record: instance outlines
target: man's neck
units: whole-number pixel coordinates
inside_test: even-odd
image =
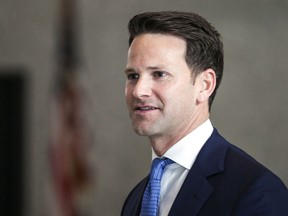
[[[153,149],[157,156],[161,157],[162,156],[166,153],[165,152],[178,142],[180,140],[188,134],[194,130],[206,121],[209,117],[209,113],[206,115],[204,115],[188,127],[186,128],[182,128],[177,131],[175,131],[172,133],[168,135],[162,135],[164,136],[158,135],[156,135],[152,137],[149,137],[150,142]]]

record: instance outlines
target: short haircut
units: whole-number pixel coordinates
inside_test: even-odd
[[[224,57],[223,44],[219,32],[205,19],[199,15],[191,12],[167,11],[160,12],[148,12],[139,14],[135,16],[129,21],[128,28],[130,34],[129,41],[129,47],[136,36],[147,33],[172,35],[184,39],[186,43],[186,62],[192,72],[192,77],[195,77],[202,72],[210,68],[214,70],[216,74],[216,87],[209,99],[209,111],[210,109],[218,88],[221,82],[224,64]]]

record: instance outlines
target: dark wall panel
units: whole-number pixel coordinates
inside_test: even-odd
[[[1,173],[0,182],[0,215],[11,216],[22,216],[23,181],[23,151],[24,147],[23,130],[24,99],[24,92],[25,80],[21,70],[3,72],[1,69],[0,78],[0,175]]]

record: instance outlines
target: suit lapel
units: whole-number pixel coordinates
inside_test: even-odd
[[[218,133],[215,129],[211,136],[207,141],[199,153],[180,190],[173,204],[169,213],[169,216],[188,215],[197,215],[213,191],[213,188],[209,182],[209,177],[217,173],[223,172],[224,168],[225,157],[227,152],[228,146],[222,137]]]
[[[142,197],[144,193],[146,186],[149,180],[149,176],[148,176],[140,183],[140,187],[138,188],[138,192],[134,194],[138,195],[133,199],[132,199],[134,203],[132,206],[135,206],[135,209],[133,210],[133,214],[130,215],[134,215],[136,216],[140,215],[140,213],[142,202]]]
[[[205,202],[213,191],[212,187],[207,180],[205,176],[201,175],[201,171],[198,165],[195,164],[194,168],[188,174],[175,200],[169,213],[169,216],[183,215],[197,215],[197,214]]]
[[[149,176],[148,176],[145,178],[136,186],[134,188],[126,199],[122,209],[121,216],[139,216],[141,207],[142,197],[148,181],[149,180]]]

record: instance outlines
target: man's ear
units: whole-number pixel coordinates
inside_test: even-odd
[[[199,93],[197,99],[199,103],[202,103],[209,100],[209,98],[215,89],[216,83],[216,74],[214,70],[210,68],[208,69],[207,69],[198,75],[197,80],[199,88]]]

